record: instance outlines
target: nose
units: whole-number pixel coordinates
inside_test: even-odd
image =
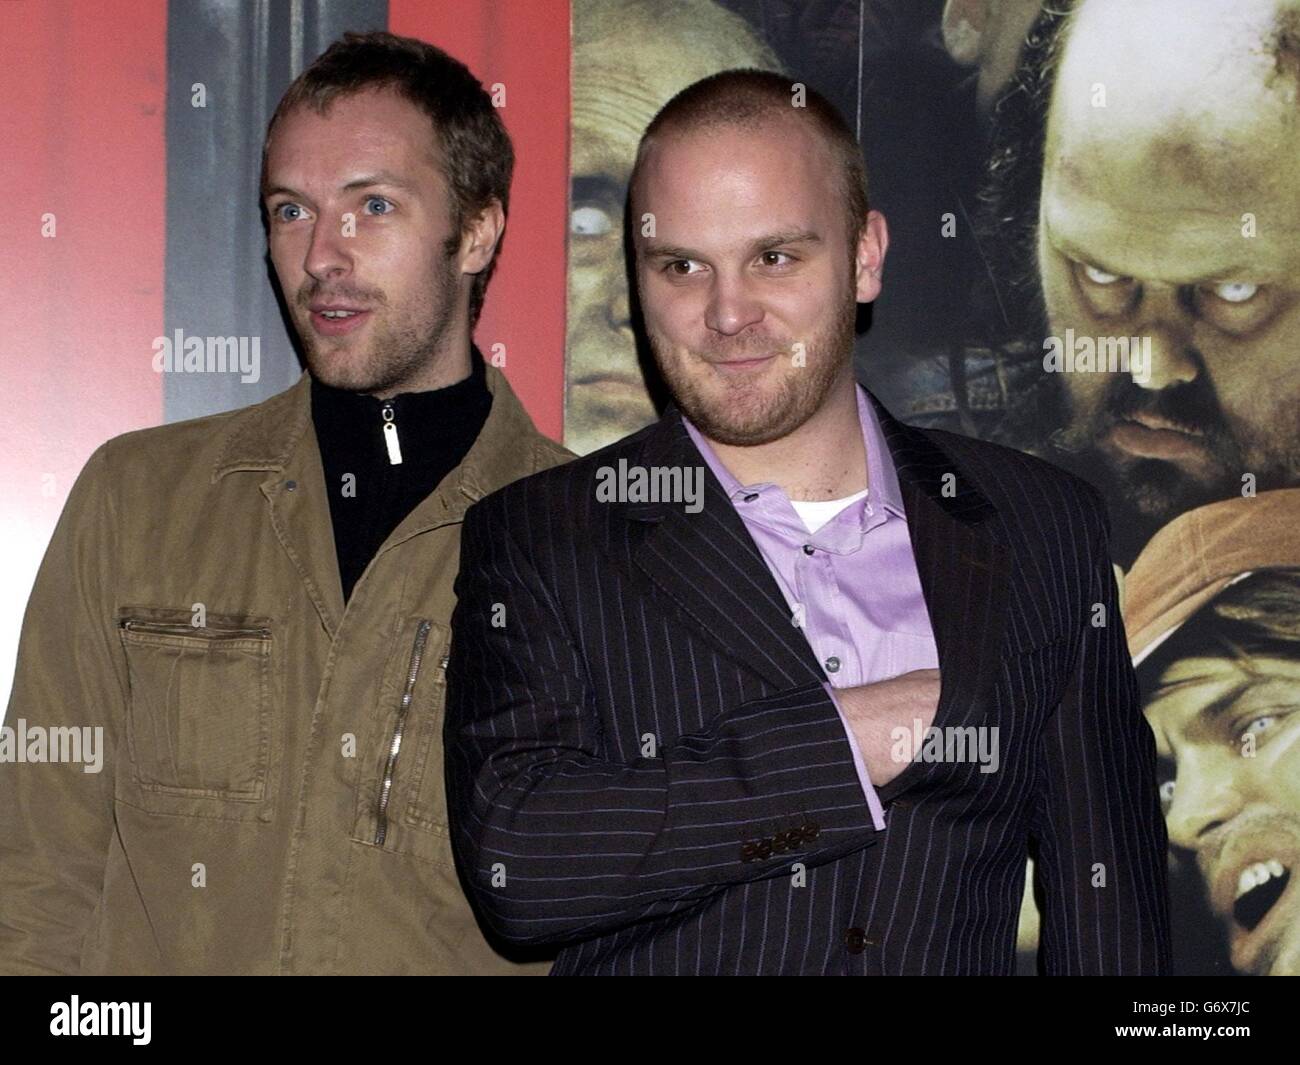
[[[764,313],[761,303],[755,299],[742,278],[724,275],[720,270],[713,285],[706,311],[705,322],[709,329],[724,335],[734,335],[762,320]]]
[[[1181,292],[1170,286],[1146,285],[1143,294],[1142,317],[1139,323],[1139,335],[1150,338],[1150,364],[1144,377],[1140,376],[1135,366],[1131,376],[1137,386],[1154,391],[1192,382],[1202,370],[1190,340],[1192,317],[1183,303]]]
[[[606,320],[609,327],[615,331],[631,328],[630,298],[627,285],[621,277],[610,283],[606,306]]]
[[[1224,757],[1236,758],[1232,755],[1207,754],[1185,749],[1179,755],[1173,800],[1165,820],[1170,843],[1187,850],[1196,850],[1203,835],[1231,819],[1240,811],[1243,801],[1236,783],[1235,773],[1241,770],[1222,763]]]
[[[1200,372],[1199,361],[1193,353],[1187,339],[1166,328],[1153,328],[1147,334],[1150,338],[1150,357],[1145,376],[1140,376],[1135,366],[1131,375],[1135,384],[1148,390],[1155,391],[1194,381]]]
[[[321,213],[313,228],[311,242],[307,250],[304,263],[304,270],[318,281],[323,282],[336,279],[351,271],[351,259],[350,238],[344,235],[344,221],[341,215]]]

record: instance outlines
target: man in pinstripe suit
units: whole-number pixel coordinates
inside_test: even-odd
[[[489,931],[514,945],[559,946],[554,974],[748,973],[1011,973],[1027,854],[1034,857],[1043,922],[1039,967],[1046,973],[1165,973],[1169,960],[1164,829],[1154,777],[1154,740],[1143,718],[1116,601],[1103,504],[1094,489],[1038,460],[985,443],[900,425],[853,379],[855,305],[877,297],[888,236],[883,217],[867,208],[865,175],[854,138],[825,100],[772,74],[727,71],[684,90],[659,113],[643,138],[631,187],[637,286],[651,348],[675,401],[658,423],[583,459],[521,480],[472,507],[466,517],[448,681],[446,744],[449,809],[460,871]]]

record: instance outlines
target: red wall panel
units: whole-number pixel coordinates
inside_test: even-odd
[[[433,4],[423,0],[389,0],[389,30],[428,41],[466,63],[486,86],[504,85],[506,97],[502,115],[514,143],[517,159],[505,242],[475,337],[488,357],[494,343],[505,343],[506,374],[542,432],[559,440],[562,434],[565,333],[565,298],[568,173],[570,26],[569,0],[496,0],[468,0]]]
[[[111,436],[162,421],[162,382],[152,369],[152,339],[163,332],[166,161],[164,138],[166,6],[163,0],[98,0],[18,0],[0,3],[0,40],[5,42],[0,81],[0,300],[5,310],[0,337],[0,540],[7,551],[0,576],[0,694],[6,698],[22,611],[36,568],[73,481],[91,452]],[[41,235],[46,216],[52,216],[55,236]]]

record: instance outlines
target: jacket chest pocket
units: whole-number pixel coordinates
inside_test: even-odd
[[[153,812],[243,820],[269,820],[268,779],[272,762],[271,679],[272,632],[270,618],[208,613],[196,627],[189,611],[152,608],[127,608],[117,619],[128,670],[130,693],[125,732],[132,773],[124,785],[125,800]]]
[[[427,618],[410,618],[402,625],[381,686],[378,719],[382,724],[380,748],[371,773],[360,792],[358,815],[359,837],[376,846],[452,867],[454,863],[449,838],[444,785],[442,732],[445,698],[445,674],[450,637],[450,626]]]

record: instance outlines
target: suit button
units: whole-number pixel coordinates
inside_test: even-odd
[[[802,837],[804,842],[813,842],[818,838],[819,832],[819,827],[816,823],[810,822],[803,826],[802,831]]]
[[[845,938],[846,949],[853,954],[860,954],[864,951],[866,944],[866,936],[864,930],[860,927],[853,926],[848,929]]]
[[[771,838],[765,838],[758,843],[757,850],[757,856],[762,859],[766,859],[771,856],[773,849],[773,842]]]
[[[751,862],[756,857],[756,845],[752,842],[746,842],[741,849],[741,860],[746,863]]]

